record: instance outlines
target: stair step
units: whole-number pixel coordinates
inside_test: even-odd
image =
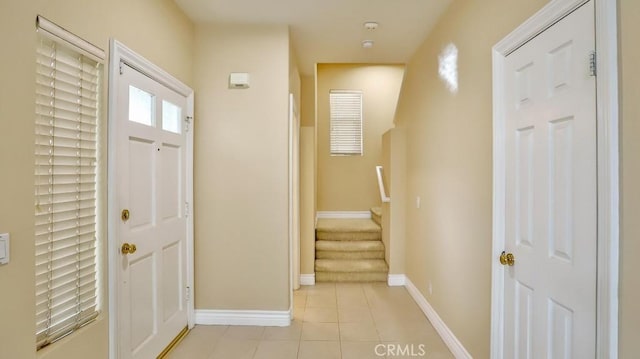
[[[383,251],[384,253],[385,248],[383,242],[378,240],[376,241],[340,241],[318,240],[315,245],[316,247],[316,251],[342,251],[346,252],[367,251]]]
[[[386,282],[388,275],[388,267],[385,261],[385,247],[381,240],[381,226],[371,219],[319,219],[316,228],[316,258],[315,262],[316,282],[364,282],[379,281]]]
[[[381,240],[381,228],[372,219],[318,219],[316,230],[316,239],[320,240],[347,241],[364,241]]]
[[[385,259],[385,251],[364,251],[358,252],[330,251],[316,251],[316,259],[337,259],[346,260],[369,259]]]
[[[382,226],[381,221],[382,223],[382,208],[380,207],[372,207],[370,210],[372,218],[372,220],[380,226]]]
[[[388,271],[388,267],[384,259],[364,259],[352,260],[330,259],[316,259],[315,264],[315,272],[340,272],[344,273],[363,272],[382,272],[386,274]]]
[[[388,276],[386,272],[317,272],[315,276],[316,282],[386,282]]]

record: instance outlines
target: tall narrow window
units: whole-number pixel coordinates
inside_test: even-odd
[[[97,192],[96,183],[98,160],[97,132],[100,109],[101,63],[76,47],[84,41],[66,32],[66,37],[75,40],[74,45],[56,36],[65,31],[39,17],[39,40],[36,59],[35,174],[36,342],[39,349],[63,337],[93,320],[98,315],[97,280]]]
[[[358,91],[348,91],[330,90],[330,155],[363,155],[363,145],[362,126],[363,122],[362,115],[362,92]]]

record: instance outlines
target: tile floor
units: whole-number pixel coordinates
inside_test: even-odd
[[[424,358],[435,359],[454,358],[431,325],[404,287],[389,287],[384,283],[320,283],[314,286],[304,286],[294,294],[294,319],[290,327],[216,326],[196,326],[168,356],[172,359],[268,359],[341,359],[396,358]]]

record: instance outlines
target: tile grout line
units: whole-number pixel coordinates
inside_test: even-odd
[[[309,294],[307,289],[305,289],[305,303],[304,308],[302,314],[301,326],[299,338],[298,343],[298,349],[296,355],[296,359],[300,357],[302,342],[302,337],[304,328],[306,313],[307,306],[309,301]]]
[[[378,328],[378,324],[376,319],[374,315],[373,316],[373,311],[371,307],[371,302],[369,298],[363,287],[364,296],[365,294],[365,299],[367,302],[367,306],[369,310],[369,314],[374,324],[375,329],[378,336],[378,342],[382,344],[382,339]]]
[[[366,292],[363,287],[363,289],[365,296],[365,301],[366,299],[368,305],[369,313],[374,324],[374,327],[378,336],[378,343],[382,345],[382,338],[379,330],[377,321],[374,315],[373,316],[373,311],[371,307],[371,302]],[[387,355],[385,355],[384,358],[387,358]]]
[[[211,351],[208,356],[209,359],[211,359],[213,356],[217,347],[220,343],[221,340],[229,329],[231,327],[227,325],[220,335],[216,340],[215,344],[213,346]]]
[[[342,339],[341,334],[340,321],[337,296],[338,298],[338,289],[336,283],[334,283],[334,297],[336,308],[336,316],[338,331],[338,336],[339,354],[341,359],[342,359],[343,356],[342,351]]]

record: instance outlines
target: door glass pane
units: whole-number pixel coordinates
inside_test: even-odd
[[[154,104],[153,95],[133,86],[129,86],[129,120],[133,122],[139,123],[150,126],[154,126],[153,105]]]
[[[163,110],[162,119],[162,126],[163,130],[169,131],[175,133],[181,133],[181,108],[169,102],[163,100],[163,105],[162,112]]]

